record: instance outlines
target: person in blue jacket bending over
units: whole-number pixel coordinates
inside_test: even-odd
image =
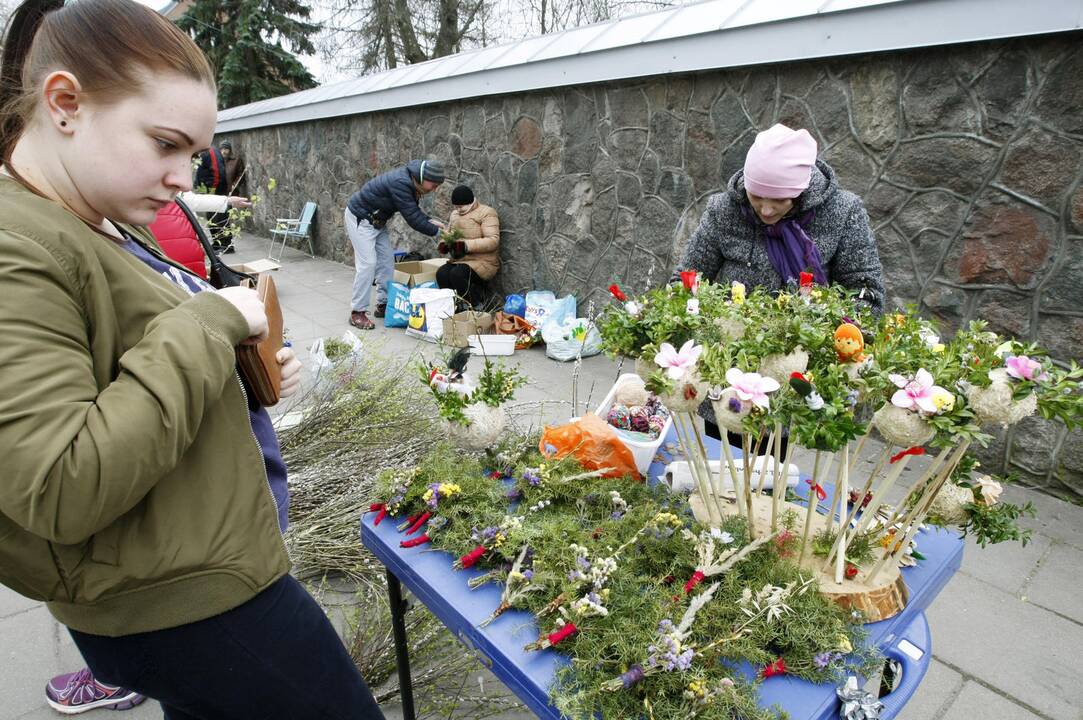
[[[377,288],[377,306],[374,314],[377,319],[385,316],[387,301],[387,282],[392,278],[393,258],[386,224],[398,212],[414,230],[429,236],[435,236],[446,227],[443,223],[428,217],[418,205],[420,197],[433,191],[445,181],[444,167],[438,160],[424,160],[411,160],[405,165],[373,178],[349,198],[345,212],[345,227],[355,255],[355,277],[353,285],[350,324],[360,329],[372,329],[374,325],[367,312],[370,301],[371,286],[375,277]]]

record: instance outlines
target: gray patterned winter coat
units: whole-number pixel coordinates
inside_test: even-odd
[[[882,270],[875,241],[863,203],[855,194],[839,188],[833,169],[822,160],[817,160],[808,189],[795,200],[794,212],[799,214],[811,210],[816,212],[806,231],[818,248],[828,280],[855,290],[865,289],[864,297],[877,313],[882,312],[884,300]],[[757,286],[777,291],[783,287],[783,281],[769,260],[764,235],[764,225],[753,212],[748,220],[742,206],[749,208],[742,170],[733,175],[725,192],[713,195],[673,277],[677,282],[680,270],[696,269],[707,280],[727,284],[738,280],[750,289]]]

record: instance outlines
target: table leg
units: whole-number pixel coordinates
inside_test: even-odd
[[[408,649],[404,616],[406,605],[402,597],[400,581],[390,570],[386,570],[393,633],[396,649],[396,661],[399,680],[403,720],[416,720]]]

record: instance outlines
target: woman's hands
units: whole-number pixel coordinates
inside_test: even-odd
[[[280,365],[281,373],[280,398],[287,398],[293,395],[299,389],[300,385],[302,364],[296,357],[291,347],[284,347],[276,353],[276,358]]]
[[[252,202],[248,198],[240,196],[230,196],[228,200],[230,207],[238,209],[248,208],[252,206]]]
[[[249,337],[243,343],[248,344],[254,344],[268,338],[268,321],[263,303],[254,289],[236,286],[223,288],[216,291],[218,295],[229,302],[241,313],[248,325],[249,331]]]

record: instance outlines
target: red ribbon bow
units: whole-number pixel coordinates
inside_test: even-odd
[[[608,289],[615,299],[621,302],[625,302],[627,299],[626,295],[622,292],[618,285],[614,283],[609,286]]]
[[[821,485],[817,483],[813,483],[813,480],[810,478],[806,479],[806,483],[810,485],[811,491],[814,491],[819,501],[824,501],[827,497],[826,491],[824,489]]]
[[[460,564],[462,568],[469,568],[474,566],[486,552],[486,548],[482,545],[478,545],[476,548],[460,558]]]
[[[893,464],[900,460],[904,457],[909,455],[916,456],[925,455],[925,449],[921,447],[912,447],[898,453],[890,458],[890,463]]]
[[[784,659],[780,656],[776,661],[764,667],[762,672],[764,678],[769,678],[773,676],[786,674],[787,670]]]

